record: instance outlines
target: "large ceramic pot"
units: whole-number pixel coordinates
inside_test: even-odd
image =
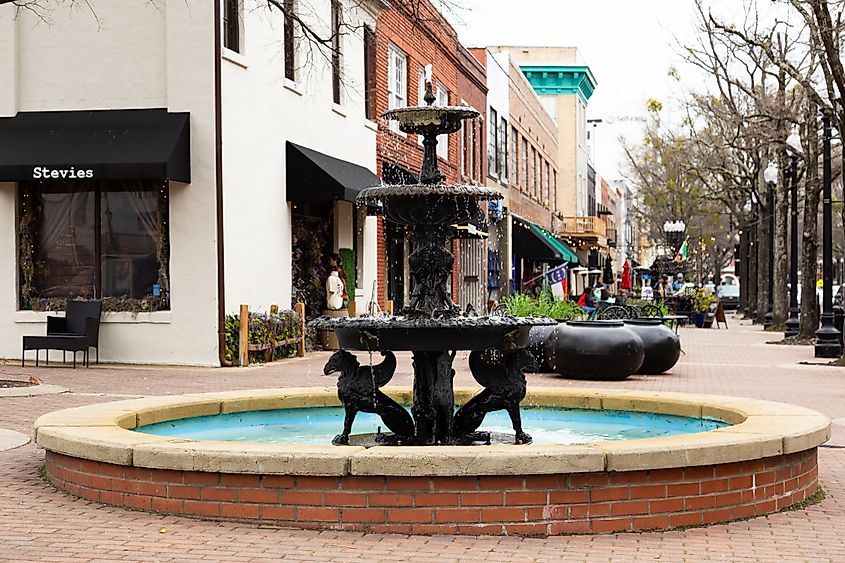
[[[533,355],[536,360],[537,371],[542,373],[554,371],[547,361],[545,350],[547,342],[551,339],[557,327],[553,325],[549,326],[532,326],[529,333],[527,348]]]
[[[644,346],[645,358],[642,365],[636,373],[643,374],[658,374],[666,372],[676,364],[681,354],[680,338],[660,320],[643,318],[644,319],[632,319],[623,321],[626,326],[640,336]]]
[[[621,380],[637,372],[644,360],[644,349],[642,339],[621,321],[571,321],[559,324],[546,346],[546,360],[554,371],[566,377],[589,380]]]

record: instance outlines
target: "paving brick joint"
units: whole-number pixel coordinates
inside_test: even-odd
[[[845,515],[843,511],[845,459],[845,447],[845,426],[834,423],[832,440],[818,451],[818,481],[827,494],[824,500],[809,507],[731,523],[664,532],[612,533],[597,536],[571,535],[543,538],[521,537],[468,537],[455,534],[423,536],[330,530],[318,531],[243,522],[219,522],[112,507],[57,491],[38,473],[45,460],[44,451],[30,444],[0,453],[0,561],[183,561],[187,560],[400,561],[556,561],[845,561]],[[797,364],[813,360],[812,347],[766,345],[773,336],[732,321],[728,331],[681,329],[684,357],[671,373],[595,385],[606,388],[722,394],[793,403],[815,409],[835,419],[845,419],[845,369]],[[62,395],[0,398],[0,427],[32,435],[32,424],[39,415],[59,409],[132,397],[221,390],[334,384],[333,379],[321,376],[325,353],[253,369],[207,369],[102,366],[84,370],[59,367],[40,368],[0,365],[0,377],[27,380],[31,375],[72,390]],[[549,374],[529,375],[529,386],[583,387],[583,382],[572,382]],[[411,381],[410,358],[402,356],[394,383],[407,386]],[[458,354],[456,384],[472,385],[465,355]],[[713,478],[714,497],[724,480]],[[190,483],[182,483],[181,493],[190,494]],[[429,490],[426,494],[454,494],[449,491]],[[447,497],[423,499],[443,503]]]

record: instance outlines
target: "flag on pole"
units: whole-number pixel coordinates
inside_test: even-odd
[[[553,296],[559,299],[566,299],[568,292],[568,264],[563,265],[548,271],[546,274],[546,279],[550,286]]]
[[[688,238],[686,238],[680,248],[677,254],[674,259],[675,262],[678,263],[686,259],[688,254]]]

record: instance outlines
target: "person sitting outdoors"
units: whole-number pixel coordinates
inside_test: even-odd
[[[588,314],[591,319],[595,316],[596,308],[596,300],[590,287],[591,286],[586,286],[583,291],[578,300],[578,304],[584,312]]]
[[[673,292],[677,295],[679,291],[683,288],[684,284],[684,277],[683,273],[678,273],[675,280],[672,284],[672,288]]]
[[[625,305],[627,302],[628,297],[628,293],[626,289],[623,288],[619,290],[619,294],[616,297],[615,303],[618,305]]]
[[[657,286],[657,295],[660,300],[664,300],[671,295],[671,287],[668,276],[669,275],[663,274],[661,279]]]

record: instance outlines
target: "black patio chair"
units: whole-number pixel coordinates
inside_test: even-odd
[[[38,366],[40,349],[46,350],[46,362],[49,366],[49,350],[63,350],[63,361],[66,361],[66,352],[73,351],[73,367],[76,367],[76,352],[83,352],[83,365],[90,366],[89,357],[90,348],[94,347],[96,355],[96,363],[99,363],[99,348],[98,343],[100,319],[102,308],[102,301],[71,301],[67,303],[65,317],[51,316],[47,317],[47,336],[23,336],[22,349],[22,367],[24,363],[24,355],[26,350],[36,350],[36,366]]]
[[[642,317],[659,317],[663,316],[663,312],[659,306],[655,304],[645,304],[642,308]]]
[[[619,305],[612,305],[599,310],[596,316],[597,319],[602,320],[620,320],[636,318],[635,313],[627,307]]]

